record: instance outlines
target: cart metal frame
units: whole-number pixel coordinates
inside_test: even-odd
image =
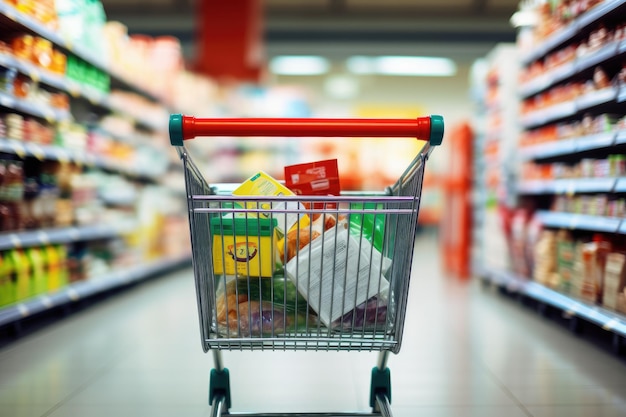
[[[212,416],[230,415],[231,395],[229,372],[223,362],[221,350],[328,350],[379,351],[379,359],[371,374],[370,395],[371,413],[235,413],[239,415],[264,417],[291,416],[391,416],[391,378],[387,363],[390,352],[398,354],[401,346],[425,164],[433,149],[442,142],[444,127],[441,115],[407,119],[204,119],[175,114],[170,117],[170,139],[183,161],[201,339],[204,352],[213,352],[214,368],[210,372],[209,402]],[[424,146],[395,184],[382,192],[353,192],[329,197],[295,196],[231,196],[227,187],[209,185],[191,158],[183,142],[198,136],[276,137],[404,137],[424,140]],[[217,221],[221,231],[227,216],[246,218],[245,242],[262,234],[248,233],[248,221],[267,215],[271,221],[290,215],[298,216],[298,231],[303,216],[309,216],[305,227],[313,236],[313,218],[332,219],[338,224],[322,233],[331,237],[328,244],[333,266],[320,262],[320,269],[331,268],[332,276],[320,275],[317,306],[313,296],[311,256],[303,272],[299,258],[311,253],[311,244],[300,248],[292,261],[284,263],[294,272],[288,276],[300,292],[308,294],[305,310],[311,313],[322,305],[322,285],[331,290],[330,313],[337,304],[334,322],[318,320],[314,314],[291,312],[275,303],[274,282],[270,283],[272,298],[269,304],[260,295],[257,305],[250,292],[250,285],[266,279],[248,268],[243,278],[234,277],[235,299],[248,296],[248,312],[242,312],[239,304],[229,306],[226,288],[230,288],[225,274],[215,274],[215,261],[212,256]],[[349,235],[347,246],[353,245],[352,260],[345,255],[343,271],[337,266],[342,260],[336,247],[340,233],[339,222],[343,215],[345,229],[349,227],[352,218],[360,218],[360,236]],[[382,221],[382,229],[372,229],[372,233],[380,233],[378,247],[365,243],[363,219],[367,216]],[[366,303],[348,294],[348,280],[355,286],[355,294],[365,287],[367,301],[376,300],[373,310],[363,309],[362,318],[356,311]],[[237,292],[238,279],[248,280],[248,292]],[[221,319],[217,309],[222,301],[228,317]],[[348,263],[353,263],[356,255],[357,274],[350,274]],[[332,304],[336,291],[343,291],[341,303]],[[275,253],[279,246],[272,242],[270,252]],[[382,286],[386,281],[388,286],[383,297]],[[386,259],[390,263],[382,274]]]

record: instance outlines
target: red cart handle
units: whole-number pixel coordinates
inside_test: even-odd
[[[200,136],[253,136],[268,137],[272,136],[287,137],[406,137],[428,140],[432,146],[442,144],[444,129],[443,117],[435,115],[413,119],[326,119],[304,118],[198,118],[173,113],[170,117],[169,127],[170,139],[172,146],[183,146],[183,141]]]

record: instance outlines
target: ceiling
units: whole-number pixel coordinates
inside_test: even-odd
[[[354,54],[377,55],[383,54],[447,56],[461,62],[469,62],[486,54],[496,43],[515,41],[515,31],[508,22],[511,16],[516,10],[520,0],[264,0],[263,4],[264,10],[264,34],[266,54],[270,56],[285,54],[317,54],[340,60]],[[194,52],[193,46],[195,22],[194,11],[198,0],[102,0],[109,20],[119,20],[127,25],[131,33],[142,33],[152,35],[174,35],[182,41],[186,57],[191,58]]]

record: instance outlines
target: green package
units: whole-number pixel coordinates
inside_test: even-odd
[[[353,210],[372,210],[372,213],[351,213],[349,217],[350,229],[351,236],[361,236],[366,239],[381,253],[384,246],[385,230],[385,214],[376,214],[375,210],[383,208],[381,203],[352,203],[349,207]]]

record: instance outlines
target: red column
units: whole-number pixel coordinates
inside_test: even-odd
[[[472,179],[472,152],[473,132],[468,123],[461,123],[451,128],[450,133],[446,135],[445,147],[449,149],[450,153],[449,171],[444,182],[444,207],[440,230],[440,239],[442,254],[443,268],[445,272],[463,279],[470,278],[471,248],[472,208],[471,201]]]
[[[199,0],[198,5],[198,12],[196,20],[197,39],[196,46],[196,70],[218,80],[229,80],[258,82],[263,68],[263,50],[262,5],[260,0]]]

